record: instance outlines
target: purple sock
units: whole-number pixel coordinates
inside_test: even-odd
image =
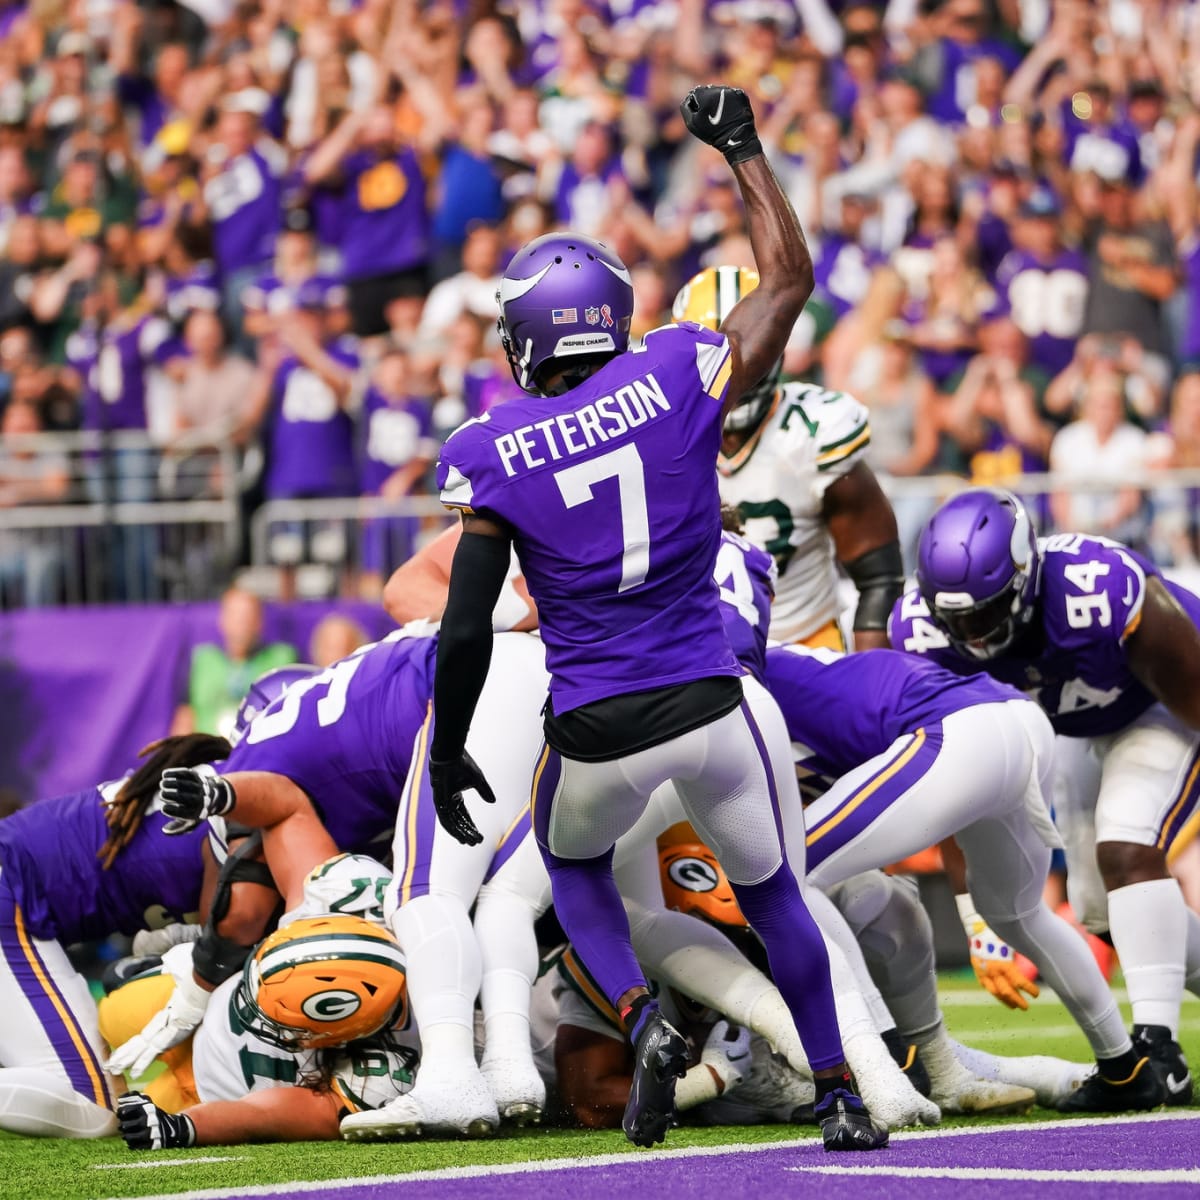
[[[576,954],[613,1006],[617,1008],[620,997],[633,988],[648,986],[632,948],[627,916],[612,874],[612,848],[604,856],[583,860],[560,859],[542,845],[541,852],[550,876],[556,915]]]
[[[770,878],[756,885],[732,885],[742,913],[764,943],[773,979],[790,1011],[811,1067],[816,1071],[838,1066],[844,1059],[831,982],[828,955],[822,935],[805,904],[790,866],[785,861]]]

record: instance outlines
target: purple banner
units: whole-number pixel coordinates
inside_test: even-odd
[[[20,802],[66,794],[121,775],[132,766],[141,747],[167,733],[176,707],[184,698],[191,652],[198,643],[219,642],[216,603],[49,609],[0,614],[0,802],[14,797]],[[290,642],[304,659],[314,627],[333,611],[353,618],[376,640],[395,625],[377,605],[348,603],[265,605],[264,640]]]

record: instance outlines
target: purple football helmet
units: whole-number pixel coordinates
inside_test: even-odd
[[[554,233],[535,239],[514,256],[503,274],[497,296],[501,312],[497,327],[516,383],[528,393],[547,395],[546,378],[564,369],[564,360],[575,359],[563,384],[554,386],[554,395],[569,390],[610,357],[627,350],[633,307],[633,289],[630,274],[619,258],[595,240],[572,233]]]
[[[936,624],[944,631],[954,648],[963,656],[987,661],[1005,652],[1032,618],[1038,583],[1039,558],[1034,525],[1024,505],[1013,494],[999,489],[973,488],[961,492],[942,505],[923,530],[918,547],[917,583]]]
[[[267,671],[251,684],[237,711],[229,740],[235,745],[240,741],[252,721],[272,703],[297,683],[310,678],[320,672],[319,668],[310,664],[291,664]]]

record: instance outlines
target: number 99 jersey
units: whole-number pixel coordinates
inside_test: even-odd
[[[804,641],[836,621],[840,610],[837,593],[838,577],[832,542],[822,515],[825,490],[863,459],[870,436],[867,408],[851,396],[804,383],[788,383],[779,388],[765,418],[735,455],[718,454],[719,491],[723,502],[736,506],[744,519],[746,538],[774,556],[778,573],[769,634],[774,641],[789,642]]]
[[[1040,566],[1035,616],[1029,630],[1003,655],[986,661],[959,656],[935,624],[926,603],[914,587],[895,604],[889,624],[889,639],[894,648],[928,656],[959,675],[982,671],[1021,690],[1043,707],[1058,734],[1073,737],[1099,737],[1123,730],[1156,702],[1153,696],[1128,668],[1125,642],[1140,624],[1147,578],[1159,578],[1195,623],[1200,620],[1200,598],[1161,576],[1158,570],[1138,553],[1106,539],[1075,534],[1065,534],[1038,539]]]

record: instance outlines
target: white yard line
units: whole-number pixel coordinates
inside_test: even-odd
[[[1046,1170],[1007,1168],[866,1166],[820,1164],[812,1166],[793,1166],[785,1169],[791,1172],[822,1175],[888,1177],[907,1179],[920,1178],[939,1178],[971,1181],[994,1180],[1021,1182],[1065,1182],[1139,1184],[1200,1183],[1200,1168],[1163,1169],[1065,1170]]]
[[[214,1155],[172,1159],[145,1159],[139,1158],[124,1162],[92,1164],[91,1169],[102,1170],[142,1169],[166,1167],[186,1167],[202,1163],[210,1163],[247,1161],[248,1156],[240,1155]]]
[[[613,1153],[582,1157],[458,1167],[384,1175],[194,1190],[144,1197],[140,1200],[231,1200],[242,1197],[261,1197],[310,1193],[324,1190],[369,1188],[401,1183],[560,1172],[659,1160],[686,1160],[775,1151],[781,1149],[814,1146],[814,1137],[748,1145],[733,1143],[727,1145]],[[1064,1127],[1061,1119],[1032,1124],[981,1124],[944,1130],[934,1129],[893,1134],[893,1142],[1010,1131],[1026,1134]],[[1196,1119],[1200,1114],[1190,1111],[1075,1119],[1069,1122],[1072,1128]],[[1187,1179],[1200,1180],[1200,1173]],[[179,1161],[200,1162],[200,1158]]]

